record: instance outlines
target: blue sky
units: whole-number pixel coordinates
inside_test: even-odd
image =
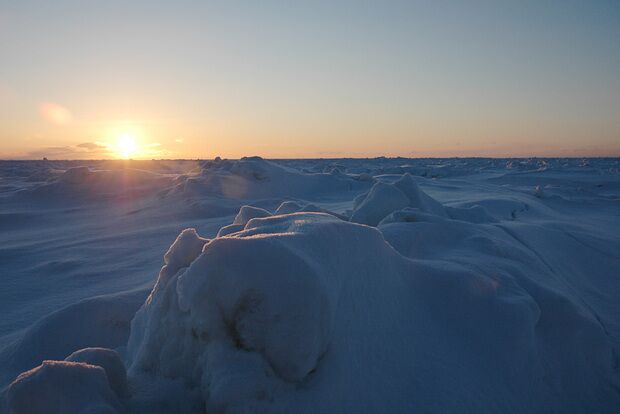
[[[376,2],[110,1],[0,1],[0,158],[37,157],[43,154],[64,158],[115,156],[112,148],[119,133],[134,135],[144,157],[195,157],[261,155],[269,157],[368,156],[380,155],[439,156],[620,155],[620,1],[480,1]],[[45,108],[51,107],[69,115],[51,118]]]

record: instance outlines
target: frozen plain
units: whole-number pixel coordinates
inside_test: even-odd
[[[620,404],[620,159],[412,159],[266,160],[250,157],[239,160],[187,161],[0,161],[0,411],[17,413],[212,412],[540,412],[618,412]]]

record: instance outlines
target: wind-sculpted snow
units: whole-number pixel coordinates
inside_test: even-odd
[[[31,326],[0,321],[5,333],[0,348],[0,378],[3,389],[0,412],[30,413],[65,412],[195,413],[240,412],[276,413],[395,412],[615,413],[620,405],[620,316],[618,273],[620,266],[620,177],[617,160],[495,160],[473,159],[421,160],[391,159],[361,160],[265,160],[254,158],[160,165],[149,174],[166,180],[128,202],[117,193],[102,191],[111,203],[86,203],[41,216],[38,209],[14,210],[19,201],[12,189],[0,197],[6,245],[0,247],[0,257],[10,280],[0,292],[0,309],[15,318],[46,302],[45,291],[72,291],[109,279],[119,293],[87,299],[44,316]],[[27,181],[28,172],[20,163],[11,173],[31,195],[50,185],[88,193],[83,183],[99,183],[104,163],[70,170],[81,165],[56,163],[51,173],[39,165],[31,172],[47,181]],[[131,173],[138,188],[151,186],[151,176]],[[76,222],[68,234],[65,230],[58,217]],[[81,280],[94,263],[103,271]],[[38,268],[45,272],[37,279],[29,278]],[[414,168],[434,173],[412,175]]]
[[[76,413],[101,414],[112,414],[121,412],[121,405],[109,386],[105,370],[101,367],[83,363],[54,361],[44,361],[42,365],[30,371],[21,374],[9,387],[7,393],[7,405],[11,414],[26,414],[35,413],[58,414]]]
[[[261,217],[266,217],[271,216],[271,213],[263,209],[251,206],[246,205],[241,207],[232,224],[222,227],[219,231],[217,235],[219,237],[242,230],[250,219]]]
[[[207,194],[236,199],[251,199],[282,196],[303,196],[340,192],[351,193],[368,187],[367,183],[343,174],[331,173],[305,173],[263,159],[259,157],[246,157],[239,160],[221,160],[209,161],[204,164],[201,174],[188,176],[184,179],[173,189],[173,193],[188,196]]]
[[[326,349],[332,328],[335,299],[325,288],[333,283],[323,272],[319,273],[308,259],[289,250],[286,237],[261,238],[245,236],[243,232],[212,240],[189,266],[177,269],[177,265],[168,263],[162,270],[158,281],[147,302],[134,318],[128,349],[130,373],[137,374],[144,372],[171,378],[182,378],[200,388],[209,410],[222,410],[230,406],[268,399],[277,387],[302,380],[314,369]],[[328,215],[307,213],[266,219],[269,224],[292,219],[292,224],[283,223],[286,228],[306,222],[333,224],[338,219]],[[252,227],[258,219],[251,219],[245,227]]]
[[[128,388],[127,383],[126,370],[119,354],[113,350],[105,348],[93,347],[95,348],[84,348],[77,351],[68,356],[65,361],[82,363],[91,365],[98,366],[104,369],[110,387],[118,397],[124,397],[128,395]]]
[[[385,224],[389,240],[408,256],[411,243],[397,238],[416,234],[415,229],[397,226],[440,225],[421,237],[430,248],[412,251],[436,261],[412,261],[397,253],[376,229],[346,222],[323,213],[298,213],[250,219],[240,231],[209,241],[188,267],[164,269],[149,299],[134,320],[128,349],[130,373],[144,381],[157,378],[182,379],[190,389],[198,389],[208,412],[256,410],[260,412],[337,412],[341,410],[407,412],[433,407],[441,411],[484,411],[490,407],[500,412],[581,412],[587,409],[611,413],[620,399],[614,384],[618,383],[614,345],[597,316],[575,296],[562,290],[562,285],[527,251],[497,227],[477,229],[476,225],[425,212],[412,222]],[[451,260],[436,260],[443,255],[436,249],[441,236],[452,242]],[[471,259],[473,251],[481,252],[485,265]],[[565,395],[579,392],[582,398],[568,402]],[[415,386],[416,396],[406,392]]]
[[[2,370],[0,378],[0,383],[5,384],[21,372],[35,367],[44,360],[53,359],[62,360],[73,352],[86,347],[103,347],[114,348],[122,346],[126,343],[129,336],[129,327],[133,316],[146,295],[141,290],[118,295],[102,296],[88,299],[66,307],[43,318],[25,330],[17,341],[0,350],[0,366]]]
[[[383,222],[400,221],[414,221],[416,215],[423,215],[437,217],[450,217],[458,220],[482,223],[493,222],[497,220],[481,205],[476,204],[463,207],[446,207],[421,190],[411,175],[406,174],[393,183],[377,181],[368,193],[362,194],[355,199],[351,214],[350,221],[375,226]]]
[[[128,169],[106,170],[92,170],[86,166],[71,167],[60,174],[49,179],[45,182],[19,192],[21,197],[34,197],[38,199],[49,199],[57,201],[79,201],[115,199],[119,198],[134,199],[155,194],[170,185],[172,181],[170,177],[147,171]]]
[[[407,207],[412,207],[424,212],[428,212],[436,215],[445,216],[446,214],[442,205],[421,191],[410,174],[406,174],[401,178],[392,184],[381,182],[376,183],[365,197],[356,200],[359,204],[354,205],[354,209],[351,216],[351,221],[375,226],[385,217],[389,214],[397,210]]]

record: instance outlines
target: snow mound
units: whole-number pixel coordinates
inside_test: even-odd
[[[109,386],[105,371],[102,367],[75,362],[43,361],[42,365],[29,371],[22,373],[9,387],[7,393],[7,404],[10,412],[14,414],[65,414],[69,413],[84,414],[112,414],[121,412],[121,406]]]
[[[224,160],[218,159],[206,162],[200,174],[183,177],[170,193],[193,197],[209,195],[242,200],[275,197],[306,197],[324,194],[349,192],[368,188],[368,184],[344,174],[314,173],[305,173],[259,157],[245,157],[238,160]]]
[[[201,252],[208,239],[200,238],[194,228],[189,228],[182,231],[177,237],[164,256],[164,263],[170,268],[174,268],[187,267]]]
[[[306,203],[291,201],[283,201],[280,205],[275,211],[274,215],[279,215],[295,213],[300,212],[311,212],[324,213],[332,215],[338,218],[343,220],[347,220],[347,217],[311,203]]]
[[[238,213],[234,219],[232,224],[223,227],[218,231],[217,237],[221,237],[229,234],[237,232],[243,229],[247,223],[249,221],[254,218],[266,217],[271,216],[271,213],[266,210],[251,206],[245,205],[240,208]]]
[[[609,386],[618,380],[612,343],[595,315],[551,278],[542,280],[529,274],[549,276],[517,242],[507,240],[503,229],[460,222],[416,209],[403,210],[399,215],[417,214],[415,222],[396,221],[380,227],[405,254],[413,241],[396,238],[415,234],[416,226],[424,226],[422,236],[414,239],[419,245],[430,244],[435,251],[441,237],[452,239],[452,262],[429,256],[413,261],[395,251],[376,228],[349,223],[323,213],[302,213],[252,218],[235,236],[212,239],[188,267],[163,269],[152,294],[133,320],[128,350],[129,377],[180,380],[187,384],[189,397],[203,401],[208,412],[247,410],[285,412],[336,412],[346,407],[354,411],[409,412],[438,405],[449,412],[466,406],[478,412],[492,407],[503,412],[554,411],[578,411],[588,408],[609,413],[620,398]],[[584,395],[577,405],[563,396],[576,391]],[[472,266],[472,251],[483,251],[483,261]],[[408,395],[413,383],[417,385],[418,398]],[[501,386],[509,377],[511,387]]]
[[[350,215],[350,221],[373,226],[402,221],[433,220],[431,216],[438,218],[448,218],[475,223],[489,223],[497,221],[482,205],[471,205],[463,207],[445,206],[421,190],[410,174],[405,174],[392,184],[381,181],[376,182],[369,192],[358,196],[354,201],[352,211]]]
[[[174,412],[179,407],[196,412],[401,412],[433,411],[454,412],[614,412],[620,403],[616,385],[619,381],[613,339],[600,317],[528,248],[511,236],[512,228],[454,220],[418,208],[406,207],[393,213],[379,228],[344,221],[325,213],[300,213],[252,217],[256,211],[248,207],[240,219],[246,226],[233,235],[206,240],[192,229],[184,230],[166,253],[156,285],[132,321],[126,352],[127,372],[133,395],[122,401],[126,408],[149,407],[140,412]],[[117,409],[105,373],[110,365],[106,359],[105,370],[88,364],[46,362],[43,367],[59,365],[52,387],[60,387],[73,381],[73,370],[99,369],[98,380],[86,379],[88,401],[109,405],[108,411]],[[28,394],[46,396],[47,389],[30,388]],[[49,388],[62,397],[73,389]],[[98,363],[88,351],[84,351],[88,363]],[[15,405],[24,398],[12,396],[6,400]]]
[[[294,201],[285,201],[280,204],[280,206],[276,209],[275,214],[276,215],[288,214],[300,211],[303,208],[302,205]]]
[[[133,199],[154,194],[171,185],[172,177],[148,171],[126,168],[111,170],[92,170],[86,166],[76,166],[68,169],[56,177],[46,182],[20,192],[22,196],[29,196],[54,200],[71,201],[80,201],[99,200],[111,198],[116,199]]]
[[[332,328],[333,299],[325,288],[327,274],[317,272],[309,258],[290,250],[284,240],[247,237],[240,233],[234,238],[218,238],[205,245],[204,251],[188,268],[177,271],[165,284],[158,281],[149,299],[133,320],[128,349],[130,373],[150,372],[170,378],[181,378],[201,386],[208,409],[222,409],[239,401],[267,398],[278,383],[301,381],[314,369],[328,345]],[[310,216],[312,223],[340,221],[329,215],[304,213],[296,215],[292,222],[285,216],[252,219],[246,224],[269,221],[271,225],[279,223],[291,231]],[[160,274],[160,280],[172,273],[165,266]]]
[[[140,348],[151,342],[163,342],[167,339],[162,335],[182,333],[181,327],[176,324],[174,307],[168,316],[162,310],[169,304],[160,302],[169,300],[163,292],[168,292],[175,287],[178,272],[188,267],[202,251],[208,240],[199,237],[194,229],[184,229],[164,255],[164,265],[161,269],[156,283],[146,301],[136,313],[131,323],[131,334],[128,341],[128,359],[143,358],[143,366],[148,365],[147,359],[151,357]],[[170,348],[170,358],[177,360],[183,356],[182,352]],[[161,329],[157,329],[154,325],[160,325]]]
[[[41,319],[31,326],[14,342],[1,350],[0,355],[0,364],[3,368],[3,375],[0,379],[0,385],[4,385],[13,379],[19,373],[35,367],[46,359],[61,360],[71,353],[83,348],[92,347],[116,348],[125,345],[129,335],[130,323],[136,311],[143,302],[146,294],[143,290],[129,293],[96,297],[84,300],[73,305],[68,306]]]
[[[394,211],[408,206],[410,201],[405,194],[392,184],[378,182],[372,188],[358,207],[356,207],[352,213],[350,221],[375,226],[387,215]]]
[[[78,167],[73,167],[68,169],[59,177],[59,181],[67,183],[78,184],[83,184],[94,174],[89,167],[85,166],[80,166]]]
[[[366,195],[357,199],[349,221],[374,226],[378,225],[381,220],[394,211],[409,207],[415,208],[421,211],[445,217],[446,213],[442,205],[419,189],[418,185],[410,174],[404,174],[399,180],[392,184],[383,182],[377,182]]]
[[[98,366],[104,369],[111,389],[115,392],[118,397],[124,397],[128,395],[126,370],[119,354],[113,350],[105,348],[84,348],[69,355],[65,360],[71,362],[78,362],[90,365]]]

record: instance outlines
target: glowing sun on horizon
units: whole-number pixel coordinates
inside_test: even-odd
[[[138,147],[136,139],[131,135],[127,133],[121,133],[117,138],[116,146],[116,150],[119,156],[126,159],[131,157],[138,152]]]

